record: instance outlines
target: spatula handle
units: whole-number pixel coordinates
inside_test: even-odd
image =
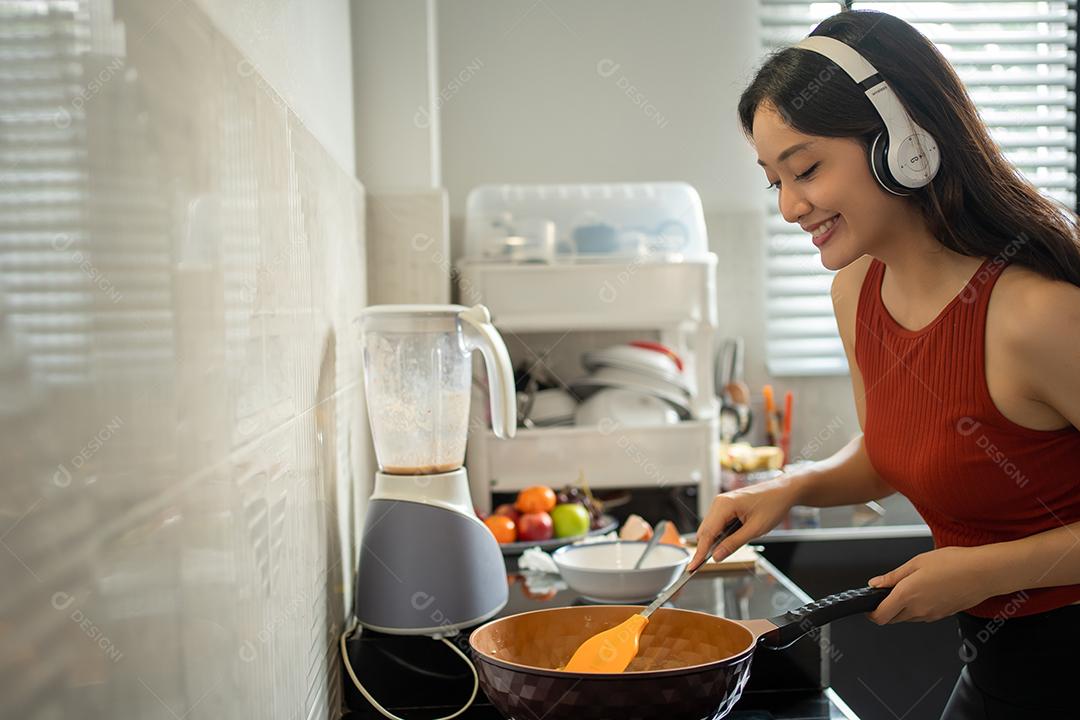
[[[676,581],[663,592],[644,610],[640,614],[647,618],[657,609],[670,599],[708,560],[724,540],[742,527],[742,522],[736,517],[727,524],[711,545],[705,560],[698,567],[691,570],[687,569]]]

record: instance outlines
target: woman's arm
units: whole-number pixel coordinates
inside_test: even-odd
[[[862,433],[829,458],[788,474],[788,479],[792,486],[796,504],[817,507],[829,507],[863,503],[884,498],[896,491],[877,475],[867,456]]]
[[[818,507],[828,507],[862,503],[891,495],[896,491],[879,477],[868,458],[863,437],[861,433],[838,452],[829,458],[788,475],[796,498],[796,504]],[[854,351],[856,313],[860,290],[871,260],[870,256],[864,256],[836,273],[831,286],[831,295],[837,324],[847,359],[859,425],[863,427],[865,420],[865,389]]]
[[[984,545],[977,549],[984,551],[981,563],[987,568],[987,581],[989,596],[1010,594],[1025,589],[1080,584],[1080,523],[1072,523],[1014,541]]]
[[[1008,354],[1016,359],[1014,365],[1022,369],[1022,378],[1031,398],[1051,408],[1075,427],[1080,427],[1080,288],[1060,281],[1051,281],[1033,274],[1024,274],[1014,282],[1004,318],[1002,335]],[[994,594],[1008,594],[1022,589],[1080,584],[1080,523],[1067,523],[1043,502],[1047,518],[1056,521],[1059,527],[1018,540],[985,546],[987,563]],[[1074,467],[1066,470],[1058,480],[1080,495],[1080,471]]]

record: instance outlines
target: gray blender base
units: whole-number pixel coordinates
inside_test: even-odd
[[[413,635],[452,634],[456,630],[483,622],[498,613],[508,601],[508,586],[502,554],[491,532],[481,523],[452,510],[410,501],[371,499],[367,510],[358,566],[355,613],[360,625],[382,632]]]

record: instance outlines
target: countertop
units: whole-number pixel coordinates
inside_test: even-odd
[[[471,677],[461,661],[445,646],[428,638],[400,637],[365,631],[347,643],[352,665],[369,692],[392,712],[413,719],[442,717],[456,711],[466,700],[471,689]],[[746,691],[729,718],[736,720],[857,720],[855,716],[828,686],[830,644],[827,627],[813,637],[805,637],[784,651],[758,649]],[[673,599],[672,605],[738,619],[774,616],[812,600],[762,557],[756,570],[695,576]],[[498,617],[526,611],[586,602],[560,582],[550,585],[558,576],[532,576],[527,587],[525,574],[518,573],[516,557],[505,558],[511,584],[509,601]],[[352,720],[383,717],[360,695],[343,670],[344,699],[351,711],[344,716]],[[463,720],[494,720],[503,718],[488,702],[481,690],[473,706],[459,717]],[[458,647],[467,648],[467,632],[457,638]]]
[[[795,506],[778,526],[762,536],[752,539],[753,543],[893,538],[931,537],[930,530],[910,501],[900,493],[895,493],[877,502],[824,508]],[[767,480],[780,475],[781,471],[764,471],[744,474],[723,470],[721,474],[721,490],[725,491]],[[694,528],[682,528],[687,531],[696,530],[696,517]]]

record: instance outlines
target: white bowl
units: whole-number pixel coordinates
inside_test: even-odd
[[[606,602],[642,602],[651,600],[678,579],[692,556],[686,548],[660,543],[652,550],[639,569],[632,568],[648,544],[642,541],[620,541],[615,541],[563,546],[551,554],[563,578],[572,589],[591,599]]]
[[[571,394],[561,388],[549,388],[536,392],[530,412],[530,419],[537,424],[548,424],[573,419],[578,404]]]
[[[668,402],[649,393],[622,388],[604,388],[593,394],[577,408],[574,418],[575,425],[599,425],[605,421],[612,421],[624,427],[648,427],[670,424],[679,422],[679,414]]]

